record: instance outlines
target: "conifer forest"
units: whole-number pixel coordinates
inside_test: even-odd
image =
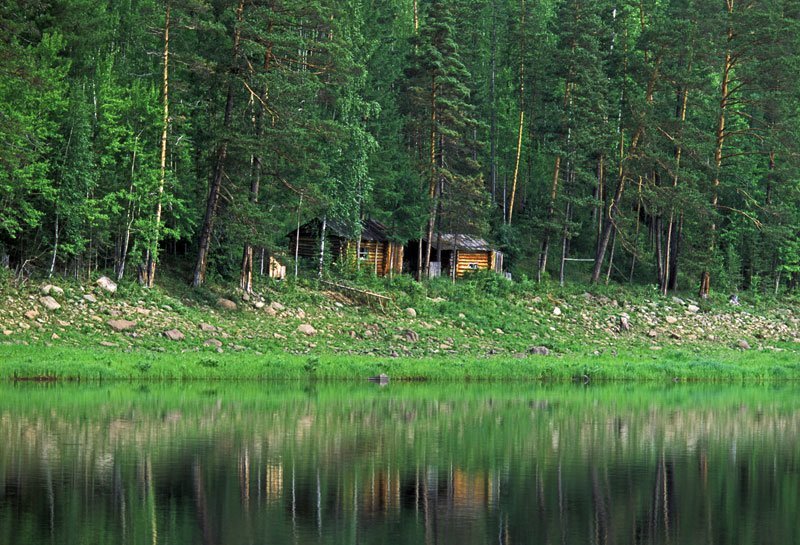
[[[14,275],[60,275],[81,279],[102,270],[153,287],[168,264],[194,286],[226,278],[248,290],[268,255],[291,264],[287,234],[313,218],[336,223],[357,239],[364,219],[381,221],[396,242],[431,240],[439,233],[462,233],[484,238],[504,253],[503,267],[514,277],[553,282],[632,283],[657,287],[663,294],[676,290],[781,293],[797,289],[800,265],[800,4],[796,0],[11,0],[0,3],[0,260]],[[420,246],[419,275],[433,257]]]

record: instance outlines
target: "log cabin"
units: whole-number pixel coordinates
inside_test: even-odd
[[[338,222],[329,220],[326,223],[326,247],[325,252],[331,256],[333,261],[340,263],[344,260],[352,263],[356,267],[372,271],[378,276],[388,276],[402,272],[404,249],[402,244],[390,240],[386,226],[375,220],[363,220],[360,240],[350,237],[344,225]],[[322,220],[314,219],[288,234],[290,255],[294,256],[296,251],[300,259],[318,260],[320,256],[320,239],[322,231]]]
[[[430,276],[452,276],[455,272],[455,278],[462,278],[468,271],[487,270],[501,273],[503,268],[503,253],[493,248],[485,239],[470,235],[460,234],[443,233],[434,235],[431,247],[431,257]],[[419,251],[419,241],[410,241],[406,249],[407,259],[405,265],[406,271],[412,273],[417,270]],[[423,240],[422,249],[424,253],[427,241]]]

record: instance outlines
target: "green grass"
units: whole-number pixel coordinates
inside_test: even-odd
[[[739,353],[728,351],[710,352],[704,355],[680,351],[670,351],[653,356],[652,352],[636,351],[596,356],[573,354],[559,356],[503,357],[454,357],[392,358],[365,356],[269,354],[192,352],[181,354],[141,351],[122,352],[104,348],[88,350],[78,348],[37,345],[25,346],[0,346],[0,378],[8,380],[219,380],[311,379],[330,380],[363,380],[384,372],[395,380],[462,381],[674,381],[764,381],[800,379],[800,360],[791,352],[774,353],[758,352]]]

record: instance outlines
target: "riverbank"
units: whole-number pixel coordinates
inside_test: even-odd
[[[20,288],[3,287],[0,296],[0,374],[1,378],[76,379],[270,379],[282,378],[361,379],[383,373],[395,379],[420,380],[763,380],[800,378],[800,305],[794,300],[765,301],[742,299],[741,304],[732,306],[725,295],[699,302],[687,297],[660,297],[650,290],[615,287],[556,289],[527,282],[511,282],[494,275],[479,275],[454,285],[444,280],[421,284],[404,277],[388,280],[365,278],[336,281],[339,287],[308,280],[263,283],[249,296],[221,286],[191,291],[178,279],[165,278],[163,287],[146,291],[134,284],[122,284],[114,291],[97,283],[30,283]]]
[[[791,381],[800,379],[800,360],[793,351],[739,353],[721,350],[707,352],[684,350],[669,350],[657,355],[641,351],[596,355],[571,354],[527,358],[500,356],[468,357],[379,358],[366,356],[223,353],[190,352],[178,354],[166,352],[132,351],[122,352],[109,348],[87,349],[72,347],[6,345],[0,348],[3,361],[0,365],[0,379],[33,381],[82,380],[364,380],[384,373],[395,381],[537,381],[568,382],[636,381],[661,382],[709,381]]]

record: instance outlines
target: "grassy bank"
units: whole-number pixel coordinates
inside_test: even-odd
[[[523,358],[498,356],[474,358],[444,357],[402,358],[379,358],[364,356],[232,353],[210,354],[195,352],[179,354],[156,352],[121,352],[108,348],[87,350],[76,347],[33,346],[6,346],[1,348],[0,378],[7,380],[252,380],[275,379],[304,380],[363,380],[384,372],[394,380],[473,381],[593,381],[626,380],[665,382],[676,381],[763,381],[800,379],[800,361],[791,350],[778,353],[717,351],[703,352],[672,350],[655,355],[648,351],[632,351],[618,354],[592,355],[569,354]]]
[[[764,300],[742,294],[740,305],[730,305],[724,294],[698,303],[690,295],[661,297],[646,288],[573,286],[565,289],[527,282],[510,282],[496,275],[482,274],[453,284],[444,279],[420,284],[404,276],[390,280],[358,276],[336,281],[353,289],[340,289],[308,279],[261,283],[250,296],[221,284],[191,291],[180,277],[163,276],[159,288],[146,290],[133,283],[123,284],[112,294],[91,283],[60,282],[50,294],[61,308],[48,310],[42,299],[46,282],[29,282],[21,286],[0,285],[0,378],[47,377],[78,379],[256,379],[280,378],[363,379],[383,372],[396,379],[457,380],[601,380],[763,380],[800,378],[800,303],[791,299]],[[120,320],[128,323],[121,331],[114,327]]]

